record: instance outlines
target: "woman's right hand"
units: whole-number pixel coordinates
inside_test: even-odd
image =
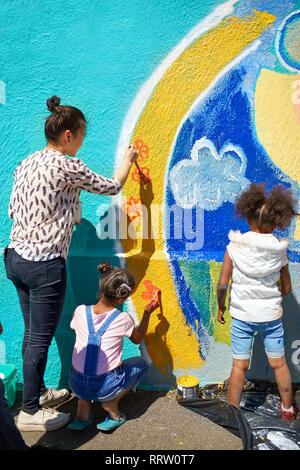
[[[138,157],[138,151],[135,149],[134,145],[129,145],[126,149],[124,154],[123,161],[119,169],[115,174],[114,176],[120,183],[122,188],[125,184],[127,179],[133,163],[135,162]]]
[[[134,145],[129,145],[125,151],[124,158],[124,159],[129,161],[131,164],[133,163],[137,160],[138,156],[138,152],[135,148]]]

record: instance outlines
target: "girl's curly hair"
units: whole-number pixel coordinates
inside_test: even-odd
[[[281,185],[276,185],[268,194],[263,184],[258,184],[252,183],[247,190],[244,191],[237,197],[235,205],[235,216],[247,220],[252,223],[256,223],[260,229],[265,226],[277,228],[283,230],[290,225],[292,218],[296,215],[298,215],[295,209],[297,202],[294,198],[291,191]]]

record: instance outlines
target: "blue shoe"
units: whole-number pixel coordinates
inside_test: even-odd
[[[120,426],[125,423],[126,419],[126,416],[124,415],[123,419],[115,420],[108,416],[106,417],[105,421],[102,422],[97,425],[97,429],[101,430],[102,431],[110,431]],[[118,417],[120,418],[120,412]]]
[[[88,421],[81,421],[76,417],[75,416],[73,420],[66,428],[77,431],[81,431],[85,429],[89,426],[94,422],[94,417],[95,416],[91,415]]]

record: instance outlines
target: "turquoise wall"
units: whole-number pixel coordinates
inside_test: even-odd
[[[155,263],[160,257],[153,249],[154,277],[144,279],[158,286],[160,281],[169,287],[171,279],[175,294],[166,288],[163,293],[166,302],[158,324],[151,324],[147,346],[142,344],[142,354],[149,354],[158,367],[151,370],[143,387],[164,389],[176,386],[176,377],[188,373],[198,376],[201,383],[220,381],[228,376],[231,366],[229,319],[225,329],[215,322],[217,310],[215,286],[230,227],[246,230],[245,224],[237,224],[233,216],[233,196],[249,181],[266,181],[271,185],[283,183],[299,195],[299,179],[273,162],[273,149],[263,148],[256,130],[254,103],[257,83],[262,71],[271,71],[283,78],[277,96],[282,97],[286,91],[283,87],[298,78],[297,72],[286,69],[275,48],[275,39],[282,22],[289,13],[300,9],[299,0],[137,0],[0,0],[0,153],[2,161],[0,173],[1,202],[0,223],[2,228],[0,246],[3,250],[8,243],[11,226],[7,211],[15,166],[27,156],[45,145],[44,124],[47,115],[46,100],[54,94],[61,97],[61,103],[76,106],[83,111],[88,121],[86,140],[77,155],[95,172],[111,177],[119,163],[118,145],[128,113],[137,96],[143,96],[150,104],[155,86],[167,76],[167,69],[160,75],[159,68],[171,52],[174,64],[182,58],[174,52],[180,44],[182,57],[188,46],[191,31],[196,49],[205,50],[204,60],[211,65],[211,70],[200,68],[193,70],[194,62],[182,63],[177,74],[186,66],[186,74],[180,77],[187,90],[197,75],[206,83],[197,100],[189,102],[165,167],[157,160],[151,162],[153,183],[163,180],[155,195],[164,193],[164,210],[176,202],[183,205],[191,193],[200,168],[187,165],[189,173],[180,173],[183,160],[189,160],[192,149],[198,148],[207,171],[213,177],[220,159],[211,160],[212,155],[230,155],[218,181],[224,199],[213,201],[211,179],[205,180],[201,186],[205,193],[200,202],[197,197],[193,207],[203,203],[204,229],[204,244],[198,251],[186,253],[182,241],[172,240],[164,245],[169,277],[166,273],[166,264]],[[68,277],[67,293],[62,318],[50,348],[45,378],[48,386],[66,386],[74,341],[69,325],[76,305],[95,303],[98,286],[97,266],[104,258],[115,264],[120,264],[119,251],[113,240],[99,240],[99,223],[114,199],[82,192],[83,218],[81,225],[75,227],[67,263]],[[14,286],[6,279],[3,262],[0,266],[0,318],[5,332],[0,336],[0,363],[13,363],[17,366],[19,383],[22,387],[22,353],[23,321]],[[300,241],[294,225],[285,235],[291,240],[291,272],[294,289],[293,294],[284,300],[285,315],[284,320],[287,331],[287,357],[294,380],[300,381],[300,324],[297,317],[300,299],[299,281]],[[272,377],[258,339],[254,345],[258,353],[248,374],[254,377]],[[158,112],[172,122],[172,109],[168,107],[173,88],[170,84],[161,95],[166,98]],[[140,297],[122,307],[139,321],[145,297]],[[156,136],[151,136],[151,115],[139,121],[147,137],[155,143]],[[291,121],[282,125],[281,142],[292,142]],[[299,50],[297,37],[292,29],[287,46],[290,55]],[[139,348],[126,339],[124,346],[124,358],[141,352]],[[174,107],[186,98],[179,93],[173,103]],[[259,100],[259,111],[263,113],[267,103]],[[228,45],[229,38],[237,47],[234,53]],[[268,128],[262,127],[260,136],[267,135]],[[175,295],[178,311],[172,307]],[[147,83],[149,92],[140,92]],[[145,268],[137,257],[137,267]],[[227,144],[232,146],[229,151],[223,151]],[[184,182],[184,192],[177,192]],[[214,39],[205,43],[206,35]],[[280,101],[281,110],[287,107]],[[182,353],[186,350],[186,362]],[[211,81],[205,82],[206,74]]]

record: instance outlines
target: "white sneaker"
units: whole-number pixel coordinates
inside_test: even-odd
[[[39,403],[41,406],[46,407],[50,407],[55,406],[62,403],[63,402],[69,397],[70,393],[67,389],[63,389],[59,390],[48,388],[44,394],[40,396]]]
[[[59,429],[63,427],[70,421],[70,417],[68,414],[56,411],[51,409],[42,408],[32,415],[21,410],[18,417],[17,426],[20,431],[53,431]]]

